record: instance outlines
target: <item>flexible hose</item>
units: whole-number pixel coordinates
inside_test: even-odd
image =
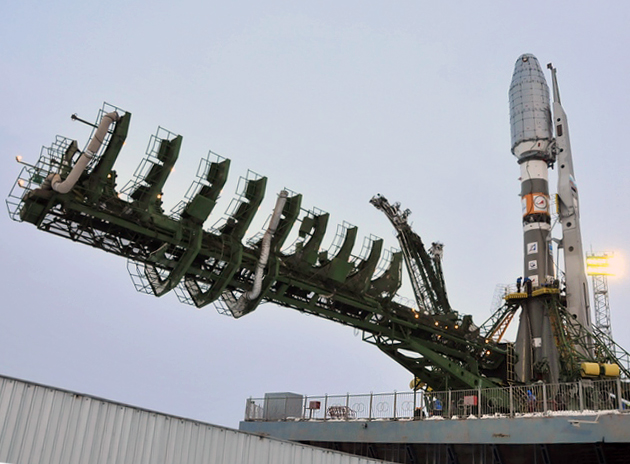
[[[246,293],[246,297],[249,301],[253,300],[259,296],[261,290],[263,277],[263,272],[267,264],[270,252],[271,242],[279,223],[284,205],[287,199],[288,191],[282,190],[279,195],[270,222],[270,224],[264,235],[261,246],[261,254],[258,262],[256,268],[253,287],[252,290]]]
[[[51,183],[52,189],[59,193],[68,193],[75,185],[81,175],[94,155],[98,152],[111,125],[120,119],[120,117],[117,112],[111,112],[103,116],[99,125],[85,152],[83,152],[66,178],[62,182],[61,175],[55,174],[52,178]]]
[[[279,195],[268,227],[264,235],[262,240],[260,257],[257,263],[254,278],[254,282],[251,290],[241,295],[237,301],[228,297],[226,301],[228,307],[235,317],[239,317],[246,308],[247,303],[258,298],[262,289],[262,282],[264,277],[263,273],[268,261],[271,249],[271,241],[275,233],[280,221],[282,212],[288,196],[288,191],[282,190]]]

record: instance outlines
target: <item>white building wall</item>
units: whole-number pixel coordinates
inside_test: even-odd
[[[384,462],[269,438],[115,403],[109,401],[0,376],[0,462],[16,464],[115,464],[295,464],[375,464]]]

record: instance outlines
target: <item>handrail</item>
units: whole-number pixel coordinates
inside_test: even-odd
[[[517,417],[531,415],[546,415],[605,411],[630,413],[630,383],[617,378],[600,380],[582,380],[570,383],[548,384],[541,383],[505,387],[463,390],[402,392],[313,396],[268,394],[263,398],[248,398],[247,403],[245,421],[275,421],[296,420],[301,421],[368,420],[394,420],[457,419],[471,417]]]

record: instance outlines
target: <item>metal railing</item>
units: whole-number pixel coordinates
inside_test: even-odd
[[[245,415],[245,421],[327,420],[420,420],[440,418],[447,419],[473,417],[513,417],[527,415],[552,415],[564,412],[603,411],[617,410],[630,413],[630,383],[616,379],[591,381],[587,380],[571,383],[550,384],[538,383],[533,385],[437,392],[429,391],[335,395],[313,396],[269,394],[264,398],[248,398]]]

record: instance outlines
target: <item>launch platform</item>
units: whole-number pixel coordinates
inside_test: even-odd
[[[398,463],[508,463],[512,464],[529,463],[627,463],[630,450],[630,403],[621,398],[626,395],[630,385],[619,381],[581,381],[575,383],[511,387],[502,392],[491,389],[424,393],[426,392],[306,397],[297,394],[269,393],[264,398],[247,400],[245,420],[239,424],[242,431]],[[496,396],[505,392],[509,402],[505,406],[492,408],[484,398]]]

